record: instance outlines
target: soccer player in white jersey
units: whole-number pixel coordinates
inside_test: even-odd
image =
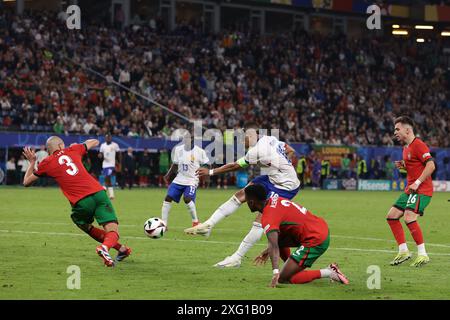
[[[118,153],[120,158],[120,149],[118,144],[112,141],[112,136],[108,133],[105,137],[105,142],[101,144],[100,149],[99,157],[103,158],[102,167],[102,173],[105,178],[105,184],[107,189],[108,195],[110,199],[114,199],[114,190],[112,184],[111,179],[115,174],[116,157],[116,153]]]
[[[261,136],[258,141],[258,135],[256,131],[256,125],[252,123],[247,125],[245,136],[245,146],[248,150],[245,156],[235,162],[210,170],[203,168],[197,170],[199,176],[223,174],[228,172],[235,171],[250,165],[257,165],[266,169],[267,175],[258,176],[248,184],[260,184],[264,186],[267,192],[269,198],[275,195],[289,199],[293,199],[298,192],[300,185],[296,172],[290,160],[295,154],[294,148],[272,136]],[[219,207],[208,220],[191,228],[185,229],[185,233],[196,235],[196,234],[209,236],[213,227],[220,221],[235,212],[245,201],[245,193],[243,188],[237,192],[226,202]],[[255,243],[260,240],[263,234],[261,222],[261,216],[259,213],[256,218],[250,231],[243,240],[236,252],[215,265],[217,267],[240,267],[242,258]]]
[[[202,165],[209,163],[209,160],[206,153],[201,147],[194,145],[193,140],[185,137],[182,144],[175,147],[172,151],[172,164],[164,179],[168,183],[175,172],[177,172],[176,177],[169,186],[167,194],[162,205],[162,219],[168,226],[168,219],[172,204],[172,201],[179,203],[181,197],[183,194],[183,199],[192,219],[192,226],[199,224],[195,205],[196,191],[199,183],[199,179],[196,173],[197,169]]]

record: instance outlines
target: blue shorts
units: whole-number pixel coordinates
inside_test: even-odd
[[[191,200],[195,202],[196,194],[196,187],[194,186],[190,186],[180,185],[175,183],[171,183],[168,189],[167,196],[171,197],[177,204],[180,200],[182,194],[183,195],[187,198],[193,199]]]
[[[268,176],[267,175],[263,175],[257,177],[250,181],[254,184],[259,184],[264,186],[268,195],[268,198],[271,198],[274,194],[278,194],[278,196],[289,199],[290,200],[294,198],[297,194],[299,190],[299,186],[295,189],[290,191],[277,188],[274,184],[271,183]]]
[[[114,175],[114,172],[115,168],[113,167],[107,167],[102,169],[102,175],[106,176],[110,176]]]

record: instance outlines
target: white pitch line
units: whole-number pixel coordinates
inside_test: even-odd
[[[64,236],[87,237],[83,234],[71,233],[47,232],[32,231],[14,230],[4,230],[0,229],[0,236],[1,234],[5,235],[9,233],[16,234],[21,234],[25,235],[30,234],[36,234],[56,236]],[[235,245],[240,243],[234,242],[221,241],[201,240],[179,239],[171,239],[163,238],[156,241],[190,242],[210,244],[231,244]],[[328,250],[353,251],[364,252],[393,253],[397,253],[397,251],[391,250],[374,249],[356,248],[350,248],[332,247]],[[124,239],[131,239],[144,240],[148,241],[148,237],[123,236]],[[432,253],[428,252],[429,255],[442,256],[450,256],[450,253]],[[265,244],[257,243],[256,246],[266,246]]]
[[[52,222],[37,222],[33,221],[29,222],[19,221],[0,221],[0,225],[3,224],[23,224],[46,225],[61,225],[72,226],[74,223]],[[368,237],[363,237],[340,235],[332,234],[332,238],[338,238],[355,240],[374,241],[390,242],[391,243],[395,242],[395,240],[384,239],[380,238]],[[445,244],[427,243],[426,242],[426,246],[446,248],[450,248],[450,245]],[[243,232],[247,231],[243,229],[217,228],[214,228],[214,230],[219,231],[236,231],[238,230]],[[139,225],[123,224],[119,224],[120,227],[125,227],[136,228],[141,226]],[[178,227],[170,227],[171,230],[183,230],[186,228]],[[413,243],[414,242],[408,242]]]

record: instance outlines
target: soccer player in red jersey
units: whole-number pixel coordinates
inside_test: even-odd
[[[96,240],[101,243],[96,249],[97,254],[102,258],[105,265],[109,267],[113,267],[115,262],[110,256],[109,249],[114,247],[118,252],[116,261],[121,261],[131,254],[131,249],[119,243],[118,222],[114,209],[103,187],[87,171],[82,163],[82,158],[88,150],[97,146],[100,142],[95,139],[90,139],[81,144],[74,144],[66,149],[62,139],[53,135],[46,141],[46,146],[49,156],[39,163],[37,171],[34,171],[36,160],[35,152],[29,148],[24,148],[23,154],[31,162],[25,174],[23,183],[25,187],[29,187],[41,176],[53,177],[72,206],[72,220],[79,228]],[[96,228],[92,225],[94,218],[103,229]]]
[[[304,284],[324,277],[345,284],[349,283],[348,279],[339,269],[337,263],[332,263],[326,268],[319,270],[304,270],[311,267],[315,261],[327,250],[330,240],[330,234],[326,221],[314,215],[305,208],[285,198],[275,195],[268,199],[265,187],[257,183],[245,187],[245,197],[251,212],[262,212],[262,225],[268,239],[268,247],[254,261],[256,265],[265,264],[270,256],[272,264],[273,274],[270,286],[274,287],[279,283]],[[279,269],[279,260],[280,256],[285,262],[280,273]],[[297,247],[294,253],[290,254],[290,247]]]
[[[395,164],[399,169],[404,168],[407,172],[407,186],[396,202],[391,208],[387,216],[387,221],[398,244],[399,248],[399,252],[390,265],[398,265],[411,258],[411,255],[407,247],[404,231],[399,219],[403,216],[406,224],[418,248],[418,255],[410,266],[419,267],[429,262],[429,258],[426,252],[422,231],[417,221],[418,216],[422,216],[426,207],[430,203],[433,192],[433,187],[431,175],[435,169],[435,165],[428,146],[421,140],[414,136],[414,122],[408,117],[402,116],[395,119],[395,136],[398,141],[404,144],[402,161],[396,161]]]

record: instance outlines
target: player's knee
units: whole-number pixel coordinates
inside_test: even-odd
[[[392,207],[389,211],[386,217],[388,219],[399,219],[403,214],[403,212],[398,209],[394,207]]]
[[[172,202],[173,200],[170,196],[166,196],[165,199],[166,202]]]
[[[407,211],[404,216],[405,223],[408,223],[406,224],[413,222],[417,220],[417,214],[413,212]]]

